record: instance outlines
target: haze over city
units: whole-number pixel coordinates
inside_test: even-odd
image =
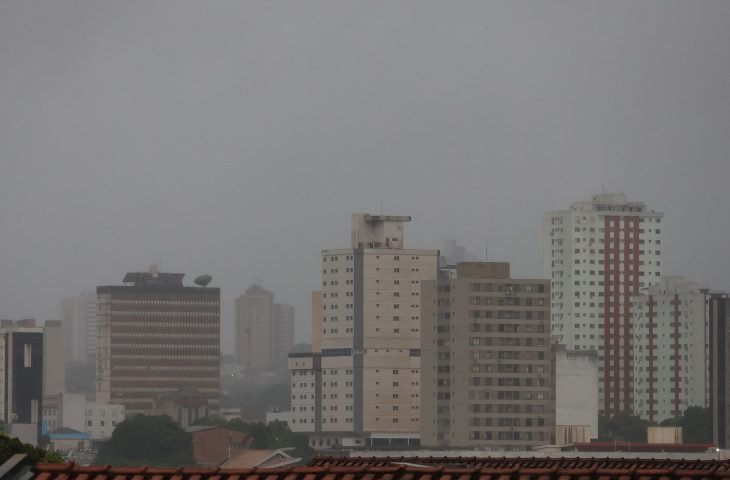
[[[510,261],[515,276],[543,278],[541,227],[544,211],[567,209],[571,203],[601,192],[621,192],[664,214],[664,273],[685,275],[716,289],[730,290],[727,248],[730,165],[730,2],[651,1],[473,2],[158,2],[4,1],[0,7],[0,318],[59,319],[61,298],[103,285],[120,283],[125,273],[161,263],[164,271],[186,273],[188,284],[199,274],[210,274],[221,291],[223,351],[232,352],[233,300],[255,281],[276,292],[277,299],[297,307],[296,340],[309,341],[309,294],[320,286],[320,250],[347,245],[351,212],[412,215],[405,239],[411,247],[437,249],[450,237],[481,257],[488,240],[490,260]]]

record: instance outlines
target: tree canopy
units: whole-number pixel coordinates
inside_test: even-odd
[[[193,447],[191,436],[168,416],[157,416],[135,415],[126,419],[116,427],[110,439],[101,445],[95,463],[101,465],[110,464],[122,466],[138,466],[142,465],[161,466],[173,466],[194,465]]]
[[[657,425],[629,412],[622,412],[612,417],[599,416],[599,438],[606,440],[621,440],[635,442],[647,442],[647,426]],[[682,427],[682,439],[684,443],[712,443],[712,415],[710,409],[696,406],[691,406],[681,416],[662,421],[660,426],[677,426]]]
[[[621,412],[612,417],[599,416],[599,438],[606,440],[615,440],[642,443],[647,442],[647,427],[653,424],[651,422],[629,412]]]
[[[712,416],[710,408],[706,408],[695,406],[691,406],[686,409],[682,416],[665,420],[660,424],[663,426],[678,426],[682,427],[682,435],[684,443],[712,443],[713,439]]]
[[[4,433],[0,433],[0,465],[8,460],[12,455],[20,453],[28,455],[28,458],[32,464],[41,463],[62,463],[63,459],[60,454],[53,452],[48,452],[29,444],[25,444],[15,437],[11,437]]]

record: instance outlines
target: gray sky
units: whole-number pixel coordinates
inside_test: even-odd
[[[515,275],[542,276],[540,227],[544,210],[563,208],[602,189],[623,192],[665,213],[665,273],[687,275],[718,289],[730,289],[728,242],[730,230],[730,2],[726,1],[413,1],[60,1],[6,0],[0,3],[0,318],[58,318],[60,298],[100,285],[119,283],[125,273],[162,261],[164,270],[213,275],[213,284],[222,288],[224,333],[231,331],[233,298],[257,279],[296,309],[298,339],[309,338],[309,292],[319,286],[319,250],[349,244],[349,213],[379,210],[381,196],[386,213],[413,215],[405,241],[415,247],[440,248],[445,237],[455,238],[477,253],[488,237],[491,258],[512,261]]]

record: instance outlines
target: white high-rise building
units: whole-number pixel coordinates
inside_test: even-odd
[[[660,283],[651,286],[632,298],[631,319],[633,330],[633,413],[651,421],[660,422],[665,419],[679,416],[690,406],[709,407],[709,320],[708,309],[710,294],[706,287],[679,277],[663,277]]]
[[[601,414],[612,415],[632,408],[632,336],[630,320],[630,299],[642,289],[659,281],[662,271],[662,213],[648,210],[644,203],[628,201],[625,194],[598,194],[590,200],[573,203],[568,210],[547,212],[544,216],[543,247],[545,273],[552,281],[552,315],[553,337],[569,350],[595,351],[598,355],[599,367],[599,402]]]
[[[363,446],[380,447],[396,446],[405,447],[418,445],[420,427],[421,281],[437,279],[438,250],[404,249],[404,223],[410,221],[410,217],[361,214],[353,214],[352,219],[352,239],[350,248],[322,251],[321,328],[321,352],[290,354],[289,365],[292,376],[292,430],[309,434],[313,447]]]

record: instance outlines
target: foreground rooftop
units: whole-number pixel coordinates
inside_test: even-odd
[[[675,479],[690,480],[730,478],[730,462],[714,460],[710,461],[620,458],[616,459],[534,458],[420,457],[403,457],[395,458],[383,457],[359,458],[317,457],[309,466],[281,468],[204,469],[191,467],[173,468],[154,468],[150,467],[130,468],[105,466],[99,467],[82,467],[71,464],[40,464],[35,467],[33,480],[594,480],[668,480]]]

